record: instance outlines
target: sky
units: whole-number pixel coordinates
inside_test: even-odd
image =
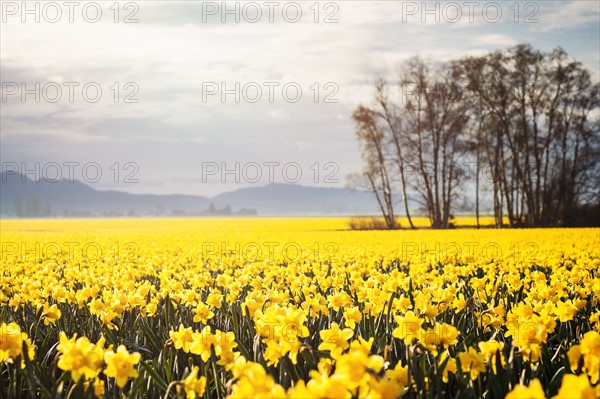
[[[39,2],[1,1],[0,38],[1,73],[0,150],[3,171],[28,172],[28,176],[53,180],[60,177],[83,181],[100,190],[111,189],[137,193],[214,195],[237,188],[276,182],[343,188],[348,174],[361,170],[361,158],[350,115],[358,105],[372,102],[373,83],[379,75],[391,80],[404,60],[416,55],[435,61],[444,61],[527,43],[540,50],[549,51],[559,45],[591,71],[596,82],[600,76],[600,1],[475,1],[471,2],[349,1],[246,1],[242,2],[158,1]]]

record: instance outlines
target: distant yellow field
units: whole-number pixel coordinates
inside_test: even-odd
[[[578,392],[599,395],[600,307],[600,229],[491,229],[351,231],[345,218],[209,218],[183,219],[3,220],[1,224],[0,359],[0,388],[6,397],[29,391],[43,397],[60,397],[71,391],[78,397],[278,397],[345,397],[394,398],[399,396],[512,397],[523,391],[553,397],[572,397]],[[474,224],[474,219],[459,220],[459,224]]]

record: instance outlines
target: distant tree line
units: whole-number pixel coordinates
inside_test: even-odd
[[[43,206],[38,196],[34,194],[28,194],[22,197],[21,193],[17,193],[14,199],[14,213],[8,213],[19,218],[68,216],[79,217],[91,217],[95,216],[114,217],[132,217],[136,216],[135,210],[124,211],[114,210],[110,211],[74,210],[73,211],[65,210],[61,212],[55,212],[52,208],[50,198],[47,196]],[[168,211],[162,204],[158,204],[157,210],[153,216],[161,216],[165,215],[180,216],[253,216],[259,213],[253,208],[242,208],[234,212],[229,204],[218,210],[213,203],[210,203],[208,210],[201,212],[190,212],[179,208]]]
[[[546,54],[525,44],[507,50],[441,63],[427,62],[417,57],[410,59],[399,68],[397,81],[391,84],[381,78],[376,81],[373,105],[359,105],[352,115],[363,158],[363,171],[351,177],[351,185],[373,191],[388,229],[397,228],[397,207],[401,203],[412,229],[411,212],[426,213],[433,228],[450,228],[453,213],[462,197],[473,198],[471,212],[475,214],[479,225],[481,192],[490,194],[496,227],[503,227],[506,219],[511,227],[566,226],[577,224],[578,212],[598,212],[600,201],[600,146],[599,83],[593,82],[588,70],[580,63],[570,58],[560,47]]]
[[[24,198],[18,193],[15,198],[14,205],[14,212],[17,217],[47,217],[52,215],[52,209],[50,200],[47,197],[44,205],[40,205],[40,201],[37,195],[29,195]]]

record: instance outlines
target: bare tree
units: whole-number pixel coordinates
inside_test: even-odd
[[[388,136],[395,151],[393,159],[398,168],[398,173],[400,181],[402,196],[405,212],[411,229],[415,229],[408,204],[406,166],[406,157],[403,153],[403,148],[406,142],[402,136],[401,120],[399,116],[398,106],[391,101],[389,97],[389,92],[386,81],[382,79],[378,79],[376,86],[376,91],[375,96],[376,102],[380,109],[377,113],[378,117],[383,120],[388,130]]]
[[[364,162],[364,166],[362,174],[362,179],[354,179],[364,183],[374,194],[385,221],[387,228],[392,229],[397,228],[396,220],[394,210],[394,204],[392,188],[392,180],[387,152],[385,129],[377,123],[377,116],[375,112],[363,106],[359,106],[353,113],[352,118],[356,126],[356,135],[361,146],[362,156]]]
[[[451,215],[452,203],[457,195],[455,189],[460,182],[459,175],[461,169],[456,167],[458,158],[466,151],[466,145],[463,134],[468,122],[467,105],[461,97],[459,87],[455,84],[461,71],[456,63],[440,64],[430,68],[421,58],[412,58],[400,72],[400,83],[404,92],[410,87],[410,96],[403,105],[402,120],[403,134],[407,139],[416,160],[417,179],[413,182],[413,189],[420,194],[426,205],[426,210],[433,228],[448,228]]]
[[[460,61],[460,65],[462,77],[467,83],[463,85],[461,94],[468,103],[469,120],[469,124],[466,131],[467,137],[467,151],[474,155],[474,171],[470,167],[469,174],[473,173],[474,176],[468,176],[474,178],[475,203],[476,227],[480,228],[480,198],[482,167],[485,159],[484,130],[484,124],[486,123],[488,111],[480,95],[472,95],[478,93],[478,88],[483,79],[482,73],[485,66],[485,59],[478,57],[467,57]]]
[[[598,124],[590,119],[598,106],[598,84],[592,84],[588,71],[579,63],[569,59],[561,48],[547,54],[534,50],[530,46],[520,45],[506,51],[499,51],[480,58],[467,58],[462,60],[463,72],[469,82],[469,89],[481,106],[476,109],[485,132],[477,141],[475,148],[485,147],[486,159],[493,176],[494,209],[497,225],[502,226],[503,211],[506,211],[511,226],[536,226],[569,225],[570,213],[577,205],[582,193],[589,191],[589,182],[581,178],[598,166],[598,157],[594,155],[598,145]]]
[[[389,85],[380,78],[375,85],[375,104],[371,109],[360,105],[353,114],[365,164],[363,175],[365,186],[374,192],[383,215],[390,228],[395,227],[394,214],[396,176],[410,226],[414,228],[409,207],[409,198],[421,204],[433,228],[449,228],[454,203],[460,196],[457,189],[462,183],[457,161],[466,156],[475,160],[475,213],[479,227],[480,191],[491,189],[496,227],[503,227],[505,215],[510,226],[541,226],[572,225],[576,209],[592,204],[600,209],[600,189],[597,183],[600,172],[600,84],[592,82],[589,71],[559,48],[549,53],[540,52],[527,45],[520,45],[504,51],[498,51],[479,57],[468,57],[450,63],[427,63],[417,57],[406,62],[399,71],[400,97],[391,97]],[[484,169],[491,174],[491,182],[482,181],[480,174]]]

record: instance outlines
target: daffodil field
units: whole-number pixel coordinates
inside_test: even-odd
[[[0,398],[421,398],[595,398],[600,396],[600,229],[484,229],[369,231],[350,231],[344,218],[205,219],[2,220],[0,229],[2,246],[0,298]]]

